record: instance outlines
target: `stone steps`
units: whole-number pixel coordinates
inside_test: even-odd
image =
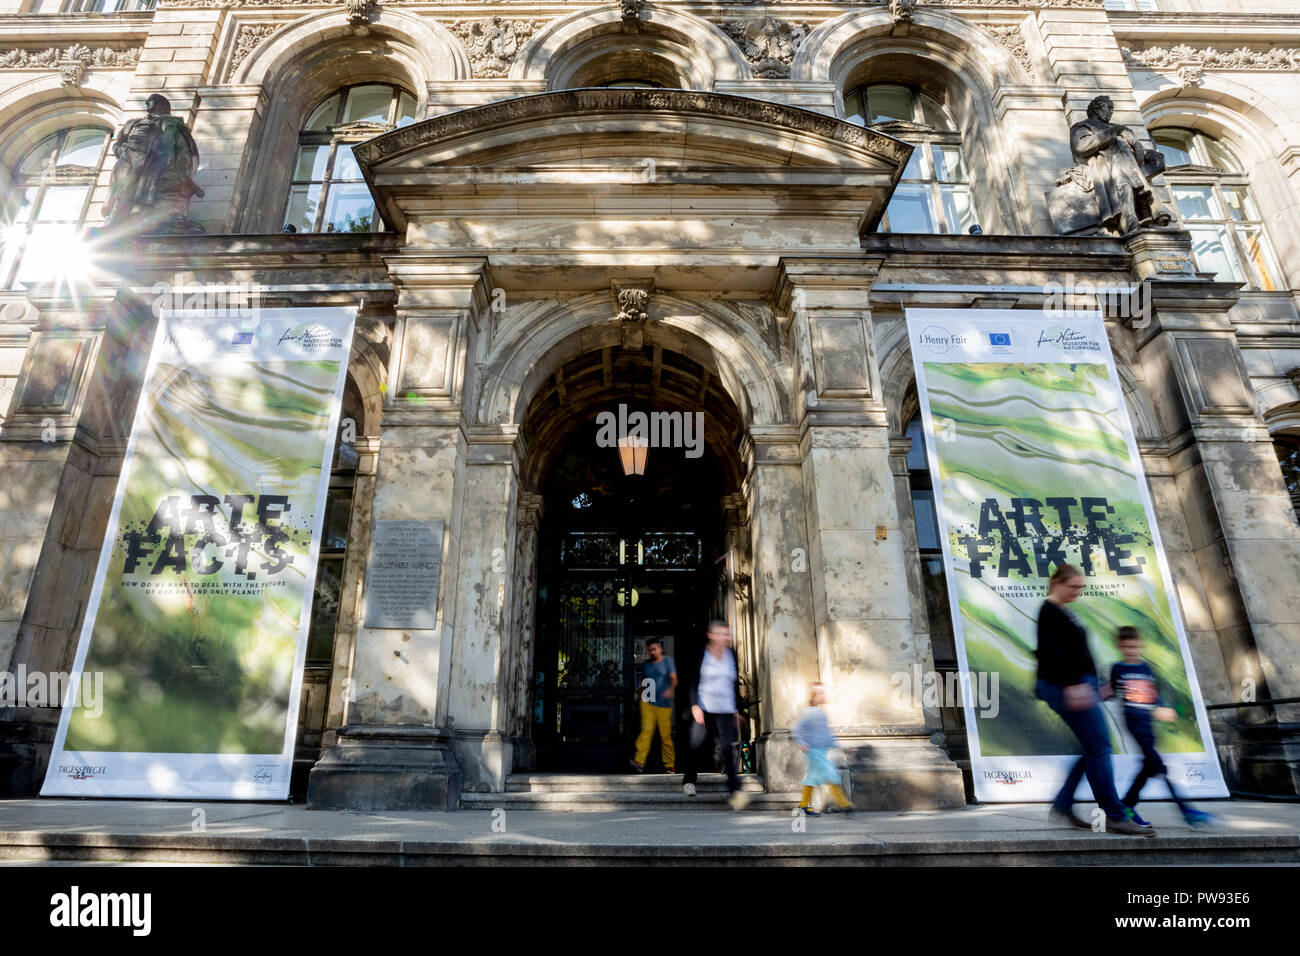
[[[683,774],[588,774],[532,773],[507,777],[505,793],[461,793],[460,809],[514,809],[608,811],[651,808],[715,808],[727,806],[728,793],[725,776],[719,773],[701,774],[697,781],[697,794],[693,798],[683,793]],[[757,775],[743,775],[741,788],[751,796],[750,809],[788,810],[798,804],[799,793],[766,793]]]

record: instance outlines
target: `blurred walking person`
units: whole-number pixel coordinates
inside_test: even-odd
[[[794,739],[806,756],[807,771],[802,783],[802,793],[799,808],[806,815],[815,817],[821,815],[810,806],[815,787],[825,785],[841,812],[852,813],[853,807],[841,788],[841,774],[830,759],[830,750],[836,746],[823,706],[826,700],[824,685],[819,681],[811,684],[809,706],[801,716],[793,731]]]
[[[1113,775],[1110,738],[1101,706],[1096,667],[1088,647],[1086,631],[1067,606],[1079,597],[1086,584],[1079,569],[1064,563],[1056,568],[1049,580],[1049,591],[1038,615],[1036,656],[1038,661],[1036,696],[1059,715],[1079,740],[1084,752],[1071,770],[1063,786],[1053,800],[1049,818],[1086,830],[1092,827],[1073,813],[1074,792],[1085,773],[1096,799],[1106,816],[1106,832],[1155,837],[1155,829],[1140,826],[1128,818],[1116,792]]]
[[[662,640],[652,637],[646,643],[646,651],[649,659],[644,668],[645,679],[639,692],[641,729],[636,742],[635,755],[631,762],[632,767],[638,774],[643,771],[656,730],[660,737],[661,757],[666,773],[675,773],[675,757],[672,733],[672,719],[675,689],[678,682],[675,664],[672,658],[664,655]]]
[[[698,679],[691,695],[693,721],[683,789],[688,796],[695,796],[700,763],[707,761],[711,764],[714,742],[720,742],[724,769],[730,793],[729,803],[735,811],[743,810],[751,798],[742,789],[736,766],[735,745],[737,739],[740,719],[737,711],[738,673],[735,657],[731,649],[731,632],[726,622],[715,620],[708,625],[706,648],[701,660]]]

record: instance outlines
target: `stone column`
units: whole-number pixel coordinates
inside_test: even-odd
[[[1236,285],[1195,280],[1147,280],[1143,291],[1150,296],[1150,316],[1131,321],[1136,347],[1170,451],[1170,464],[1180,495],[1209,610],[1219,636],[1229,680],[1238,700],[1300,697],[1300,533],[1266,425],[1260,420],[1229,312],[1237,298]],[[1296,793],[1300,787],[1300,706],[1276,707],[1276,724],[1266,708],[1242,709],[1236,721],[1244,737],[1238,772],[1244,789]]]
[[[508,713],[511,683],[512,615],[517,547],[515,535],[518,482],[514,448],[514,426],[480,426],[470,430],[457,475],[458,566],[453,625],[447,723],[463,771],[465,790],[500,792],[514,764]]]
[[[514,572],[512,578],[512,625],[507,659],[510,663],[509,684],[511,697],[507,730],[514,753],[513,770],[530,771],[535,763],[530,730],[535,638],[539,532],[544,502],[542,496],[531,492],[519,491],[516,518]]]
[[[818,678],[807,534],[802,504],[804,495],[796,432],[788,426],[750,426],[752,465],[746,487],[750,502],[753,575],[752,585],[760,720],[763,732],[759,742],[760,759],[768,791],[796,791],[803,774],[803,759],[791,736],[791,729],[807,699],[808,684]]]
[[[778,308],[789,314],[794,329],[811,347],[802,413],[799,423],[800,451],[819,670],[830,694],[830,720],[852,756],[849,767],[856,805],[862,808],[945,807],[965,805],[961,770],[933,743],[919,699],[899,700],[892,675],[912,672],[917,656],[905,562],[905,543],[895,493],[886,410],[881,403],[868,296],[879,263],[850,260],[784,259],[778,287]]]
[[[443,809],[456,807],[463,775],[451,747],[449,696],[461,534],[459,522],[466,444],[461,407],[468,355],[472,355],[480,317],[487,305],[486,259],[408,255],[388,258],[390,274],[398,293],[397,316],[372,505],[372,520],[442,521],[444,537],[436,617],[433,628],[373,628],[357,623],[347,721],[338,731],[338,741],[311,770],[308,795],[309,808],[394,809]]]
[[[144,303],[125,292],[91,293],[74,301],[53,295],[52,287],[31,293],[20,308],[5,307],[5,318],[15,321],[6,337],[19,340],[23,326],[28,332],[10,415],[0,430],[0,470],[6,486],[0,510],[0,539],[6,559],[0,573],[0,670],[54,673],[70,671],[93,582],[145,366],[134,357],[148,354],[156,325]],[[61,710],[54,706],[0,709],[0,794],[35,794],[42,780]]]

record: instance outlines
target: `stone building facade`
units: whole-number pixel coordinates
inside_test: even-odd
[[[622,717],[549,666],[581,656],[556,595],[581,578],[619,636],[614,684],[633,680],[629,587],[608,588],[636,541],[648,607],[685,661],[707,616],[725,616],[735,633],[755,767],[770,792],[795,788],[801,762],[789,730],[813,679],[830,684],[832,723],[849,748],[854,799],[861,806],[960,806],[965,741],[959,711],[894,694],[894,674],[956,668],[933,532],[904,307],[1042,308],[1055,287],[1139,288],[1140,314],[1112,307],[1108,325],[1206,701],[1300,698],[1300,531],[1295,512],[1300,434],[1300,15],[1288,0],[896,0],[889,2],[542,2],[193,0],[0,0],[0,187],[7,226],[0,306],[0,669],[68,670],[74,654],[160,300],[197,291],[276,306],[358,305],[330,525],[317,592],[301,722],[299,787],[316,807],[456,806],[462,795],[502,792],[512,774],[580,766],[572,740],[617,740]],[[1102,92],[1116,103],[1115,119],[1166,154],[1164,188],[1180,228],[1128,237],[1055,235],[1046,198],[1071,162],[1068,128]],[[190,126],[202,158],[190,212],[206,232],[95,245],[113,160],[108,139],[158,91]],[[360,609],[374,521],[441,520],[446,528],[436,627],[417,630],[366,628]],[[707,469],[674,472],[626,497],[582,429],[617,404],[704,412]],[[1300,782],[1296,705],[1213,710],[1219,756],[1238,790],[1295,793]],[[0,708],[0,776],[13,794],[38,787],[58,709]],[[600,496],[621,502],[614,524],[584,523],[581,509]]]

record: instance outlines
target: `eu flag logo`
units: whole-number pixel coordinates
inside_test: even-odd
[[[990,345],[994,347],[1000,347],[1009,348],[1011,345],[1011,337],[1009,333],[1003,332],[992,332],[988,334]]]
[[[251,345],[253,342],[253,331],[241,331],[233,334],[231,344],[236,346],[239,345]]]

